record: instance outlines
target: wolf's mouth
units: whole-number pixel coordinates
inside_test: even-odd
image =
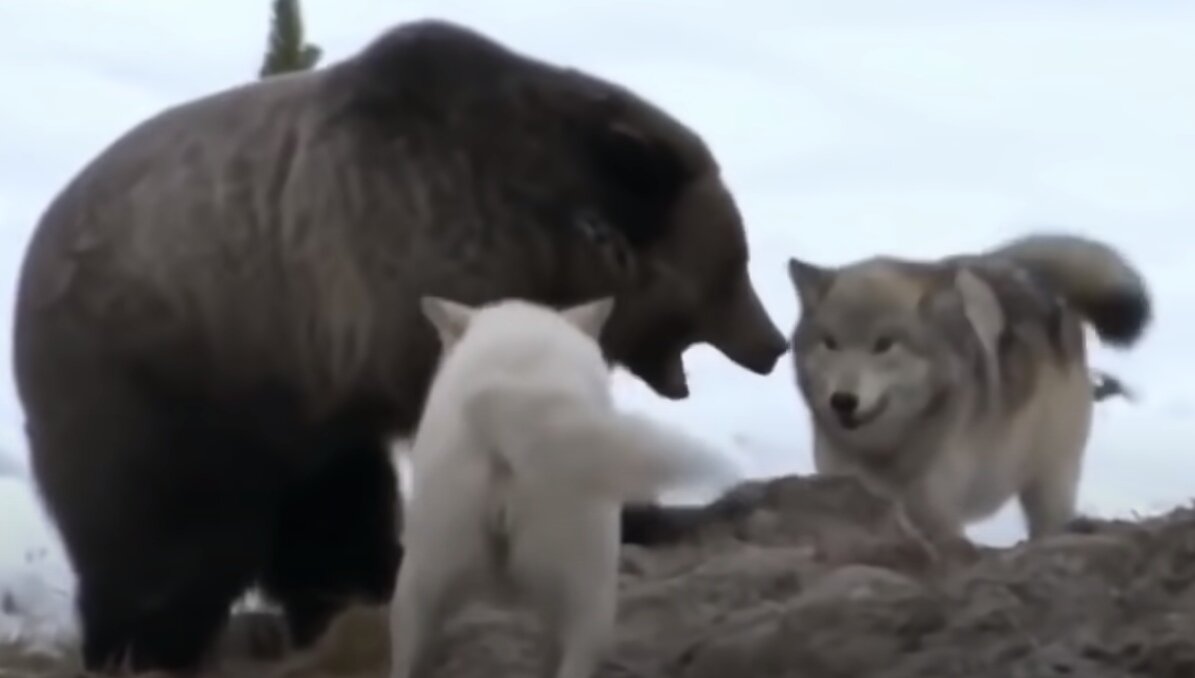
[[[872,407],[867,410],[862,411],[842,412],[836,413],[836,417],[840,425],[847,430],[855,430],[862,427],[875,420],[886,408],[888,401],[886,395],[878,399]]]

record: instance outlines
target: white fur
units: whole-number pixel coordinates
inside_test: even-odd
[[[507,593],[536,609],[552,639],[550,654],[557,678],[588,678],[611,642],[615,619],[621,502],[648,498],[669,484],[691,480],[730,480],[735,470],[728,458],[682,434],[613,407],[608,367],[595,340],[613,305],[608,299],[559,311],[513,299],[474,309],[457,303],[428,298],[422,307],[446,347],[410,452],[415,494],[407,509],[404,524],[404,558],[391,611],[391,678],[410,678],[425,660],[427,647],[447,619],[468,600],[483,593]]]

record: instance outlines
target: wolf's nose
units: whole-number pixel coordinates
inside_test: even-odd
[[[828,400],[831,407],[837,414],[844,416],[854,414],[858,406],[858,399],[856,395],[846,392],[833,392]]]

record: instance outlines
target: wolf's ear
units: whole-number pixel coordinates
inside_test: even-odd
[[[954,276],[954,287],[961,299],[963,311],[969,323],[987,352],[994,355],[999,337],[1005,326],[1005,315],[996,294],[991,287],[972,271],[962,268]]]
[[[786,264],[787,272],[801,305],[802,313],[816,305],[824,294],[833,278],[833,270],[818,266],[791,256]]]
[[[422,312],[434,327],[443,345],[450,346],[458,341],[464,333],[475,311],[472,307],[435,296],[423,296],[420,301]]]
[[[565,309],[561,312],[565,319],[596,341],[599,337],[614,308],[614,297],[608,296],[593,301],[581,304]]]

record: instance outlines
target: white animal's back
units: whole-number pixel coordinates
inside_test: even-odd
[[[734,475],[730,460],[693,439],[637,415],[618,411],[612,400],[609,370],[596,340],[609,308],[594,303],[559,312],[521,301],[505,301],[476,310],[446,302],[433,302],[429,314],[447,348],[432,385],[410,454],[414,493],[404,518],[404,558],[392,613],[394,632],[393,678],[408,678],[426,639],[450,612],[468,599],[496,588],[523,597],[538,609],[561,649],[556,678],[587,678],[607,642],[614,622],[621,504],[628,498],[649,498],[663,486],[690,478],[728,480]]]

